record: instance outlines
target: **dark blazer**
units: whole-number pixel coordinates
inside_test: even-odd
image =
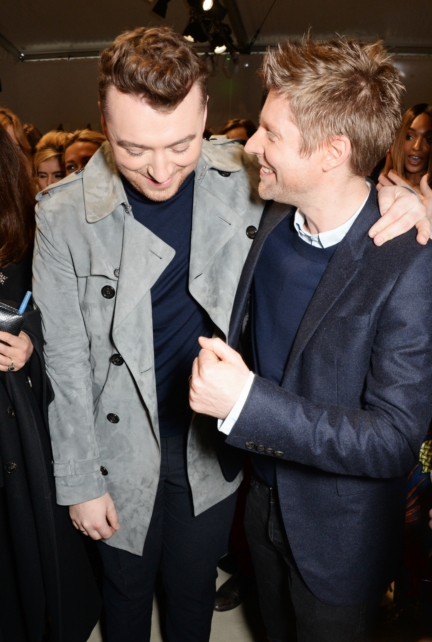
[[[399,561],[404,513],[404,475],[415,463],[432,415],[432,245],[422,246],[416,243],[414,230],[387,243],[381,249],[375,246],[366,232],[379,217],[375,187],[363,210],[333,256],[300,325],[280,387],[257,376],[242,412],[227,440],[228,444],[245,450],[260,451],[265,447],[277,462],[277,484],[284,526],[298,567],[309,589],[322,601],[337,605],[351,605],[380,594],[392,579]],[[266,238],[283,217],[293,215],[294,209],[274,204],[268,210],[244,267],[231,319],[230,344],[236,345],[242,326],[255,267]]]
[[[43,343],[39,312],[32,311],[26,313],[23,329],[31,336],[34,347],[33,355],[24,368],[14,373],[0,373],[0,640],[7,642],[40,642],[49,618],[53,642],[86,642],[98,620],[101,604],[99,593],[85,550],[82,535],[73,528],[67,507],[56,505],[51,448],[47,426],[47,406],[53,395],[45,371],[42,350]]]

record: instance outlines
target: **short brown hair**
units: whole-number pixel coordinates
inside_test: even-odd
[[[262,74],[267,91],[273,90],[289,99],[291,112],[302,135],[301,153],[308,156],[318,147],[336,135],[344,135],[349,138],[352,148],[350,163],[354,175],[366,176],[390,148],[401,119],[401,105],[404,88],[397,70],[391,62],[381,42],[365,43],[341,38],[329,41],[316,41],[305,37],[301,42],[288,42],[268,51],[264,59]]]
[[[424,113],[426,113],[432,121],[432,105],[425,103],[421,103],[413,106],[404,113],[400,127],[396,134],[394,142],[391,151],[392,160],[394,171],[401,177],[407,179],[407,173],[405,167],[405,159],[404,146],[408,132],[412,124],[416,117]],[[427,173],[429,174],[429,185],[432,186],[432,153],[430,153]]]
[[[197,81],[202,91],[204,106],[207,98],[207,67],[194,50],[182,37],[171,29],[166,27],[156,28],[141,27],[121,34],[109,47],[102,52],[99,67],[99,95],[102,111],[105,106],[107,90],[113,85],[121,92],[143,97],[152,107],[161,111],[172,111],[182,102]]]

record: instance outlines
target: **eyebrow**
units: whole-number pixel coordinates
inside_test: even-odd
[[[116,141],[117,145],[124,148],[131,147],[146,150],[150,148],[145,145],[140,144],[133,142],[122,140]],[[170,148],[177,146],[181,144],[190,142],[196,138],[196,134],[193,134],[170,144],[165,147]]]

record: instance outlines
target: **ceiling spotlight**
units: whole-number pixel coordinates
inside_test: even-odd
[[[198,21],[191,19],[183,32],[183,36],[187,41],[192,43],[197,42],[207,42],[208,38],[206,34]]]
[[[152,12],[153,12],[163,18],[166,18],[167,8],[168,4],[171,0],[157,0],[157,1],[152,10]]]
[[[209,11],[213,6],[213,0],[203,0],[202,5],[202,9],[205,11]]]
[[[212,30],[210,41],[211,46],[215,54],[221,54],[226,52],[228,48],[234,49],[234,44],[231,37],[231,29],[229,25],[225,23],[220,23],[217,27]]]
[[[217,46],[215,46],[214,51],[215,54],[220,54],[224,53],[227,49],[227,47],[224,43],[223,45]]]

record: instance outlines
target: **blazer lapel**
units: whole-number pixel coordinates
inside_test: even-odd
[[[288,360],[283,380],[282,387],[297,360],[325,316],[332,308],[361,267],[361,259],[366,248],[373,242],[368,236],[368,231],[372,225],[379,217],[379,212],[376,200],[376,191],[374,187],[362,211],[349,231],[338,247],[329,264],[307,309],[299,328]]]
[[[285,217],[292,216],[296,209],[288,205],[269,201],[265,208],[258,233],[252,245],[244,266],[240,279],[233,307],[228,338],[228,343],[231,347],[236,348],[242,328],[243,322],[246,312],[249,295],[252,284],[255,269],[263,247],[266,240],[269,235]]]

